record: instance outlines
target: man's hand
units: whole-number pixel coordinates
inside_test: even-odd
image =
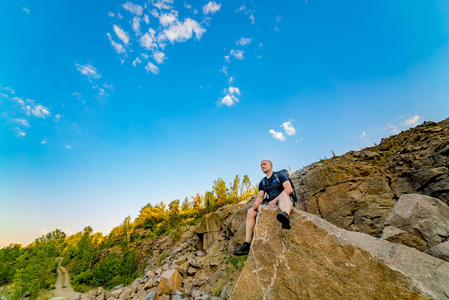
[[[258,211],[258,209],[260,205],[261,204],[256,201],[253,206],[253,210],[256,211]]]

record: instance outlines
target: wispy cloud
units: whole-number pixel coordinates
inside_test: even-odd
[[[210,2],[203,6],[203,13],[206,15],[210,13],[213,14],[218,11],[220,10],[221,4],[218,4],[214,1],[210,1]]]
[[[248,45],[251,43],[252,39],[251,38],[247,38],[244,37],[240,38],[240,40],[236,41],[236,44],[239,45],[243,46]]]
[[[10,92],[11,94],[15,94],[14,88],[13,90],[11,87],[4,87],[4,90]]]
[[[244,51],[240,50],[236,50],[232,49],[231,48],[230,55],[235,56],[233,57],[239,60],[243,60],[244,58],[243,53],[244,55]]]
[[[139,42],[141,46],[149,50],[157,48],[156,40],[155,35],[156,32],[152,29],[150,27],[149,32],[145,33],[140,39]]]
[[[126,3],[122,5],[123,8],[128,11],[132,13],[133,14],[141,16],[143,12],[143,7],[139,5],[134,4],[130,2],[126,2]]]
[[[159,73],[159,71],[158,67],[153,64],[154,63],[149,62],[148,63],[145,68],[147,70],[147,74],[149,72],[153,72],[151,73],[155,74]]]
[[[418,125],[419,119],[421,118],[417,115],[415,116],[410,118],[406,120],[403,124],[409,126],[414,126]]]
[[[294,135],[296,133],[296,129],[292,126],[292,120],[291,120],[287,122],[284,122],[282,125],[282,126],[284,129],[287,135]]]
[[[281,133],[283,132],[277,132],[273,129],[270,129],[269,132],[272,136],[272,137],[281,141],[286,141],[285,136]]]
[[[36,104],[32,103],[31,104],[26,106],[27,114],[29,115],[31,114],[36,117],[42,118],[46,118],[51,116],[51,114],[48,108],[45,107],[40,104]]]
[[[126,52],[126,50],[122,44],[118,43],[115,42],[112,38],[110,34],[111,33],[107,33],[107,36],[112,46],[115,50],[116,52],[120,54]]]
[[[81,65],[77,63],[74,64],[77,66],[77,70],[82,74],[90,78],[92,78],[96,79],[101,78],[101,76],[98,72],[96,68],[90,65]]]
[[[118,26],[114,24],[113,27],[113,29],[117,37],[126,45],[129,43],[129,35],[122,29]]]
[[[69,145],[66,145],[64,146],[68,149],[69,149],[73,148]]]
[[[30,127],[30,126],[27,120],[19,118],[13,118],[15,119],[11,119],[11,122],[19,124],[26,127]]]
[[[158,38],[160,41],[169,40],[172,44],[175,42],[184,42],[188,40],[193,37],[193,33],[195,33],[196,38],[199,40],[206,31],[197,21],[188,18],[182,23],[178,21],[172,24],[169,28],[164,30]]]
[[[29,15],[30,13],[30,9],[24,7],[23,6],[22,11]]]
[[[14,130],[17,136],[24,136],[27,134],[18,127],[15,127]]]
[[[153,51],[153,57],[155,61],[159,64],[162,64],[166,58],[164,53],[159,51],[155,51],[154,53]]]
[[[227,90],[225,90],[226,95],[222,98],[220,100],[218,104],[228,106],[228,107],[233,105],[237,102],[239,102],[239,100],[236,96],[240,96],[240,92],[239,88],[230,86]]]
[[[397,128],[398,127],[390,124],[388,124],[388,126],[383,129],[387,130],[389,133],[396,134],[400,132],[401,131]]]

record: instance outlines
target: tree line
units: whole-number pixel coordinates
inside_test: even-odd
[[[43,291],[53,287],[57,277],[57,268],[56,257],[63,256],[62,264],[71,272],[71,283],[76,291],[83,292],[93,287],[102,286],[106,288],[111,288],[120,284],[129,284],[137,277],[138,259],[136,251],[130,247],[133,242],[148,239],[153,239],[166,234],[172,234],[174,238],[178,238],[184,226],[193,226],[199,224],[205,214],[212,212],[225,205],[235,204],[250,196],[257,195],[257,187],[252,186],[248,176],[244,175],[242,181],[237,174],[235,179],[227,185],[221,177],[215,180],[211,189],[203,194],[197,193],[189,198],[185,198],[182,202],[178,199],[172,201],[167,205],[162,202],[154,205],[149,203],[142,207],[134,222],[129,215],[120,225],[112,229],[110,233],[105,236],[101,233],[95,233],[89,225],[84,230],[70,236],[58,229],[37,239],[31,244],[26,247],[16,244],[12,244],[0,250],[0,286],[4,286],[2,293],[7,299],[18,299],[26,295],[34,300]],[[103,250],[111,248],[116,249],[107,255],[102,255]]]

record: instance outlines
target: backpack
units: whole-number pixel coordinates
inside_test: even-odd
[[[275,172],[273,172],[274,177],[275,175],[276,180],[280,182],[279,179],[278,174],[279,172],[283,172],[286,176],[291,185],[293,191],[292,192],[290,195],[290,196],[293,200],[293,204],[294,204],[299,201],[296,195],[295,189],[292,182],[290,178],[290,174],[289,173],[286,169],[282,169],[282,170]],[[266,182],[267,177],[264,177],[262,183],[262,187],[265,188]]]

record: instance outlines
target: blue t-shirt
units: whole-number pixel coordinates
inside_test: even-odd
[[[259,191],[265,191],[269,196],[269,200],[267,201],[270,201],[274,199],[284,190],[283,183],[288,180],[287,176],[282,172],[277,172],[279,181],[277,180],[275,175],[274,172],[270,178],[263,178],[259,184]],[[263,186],[263,182],[265,179],[265,186]]]

